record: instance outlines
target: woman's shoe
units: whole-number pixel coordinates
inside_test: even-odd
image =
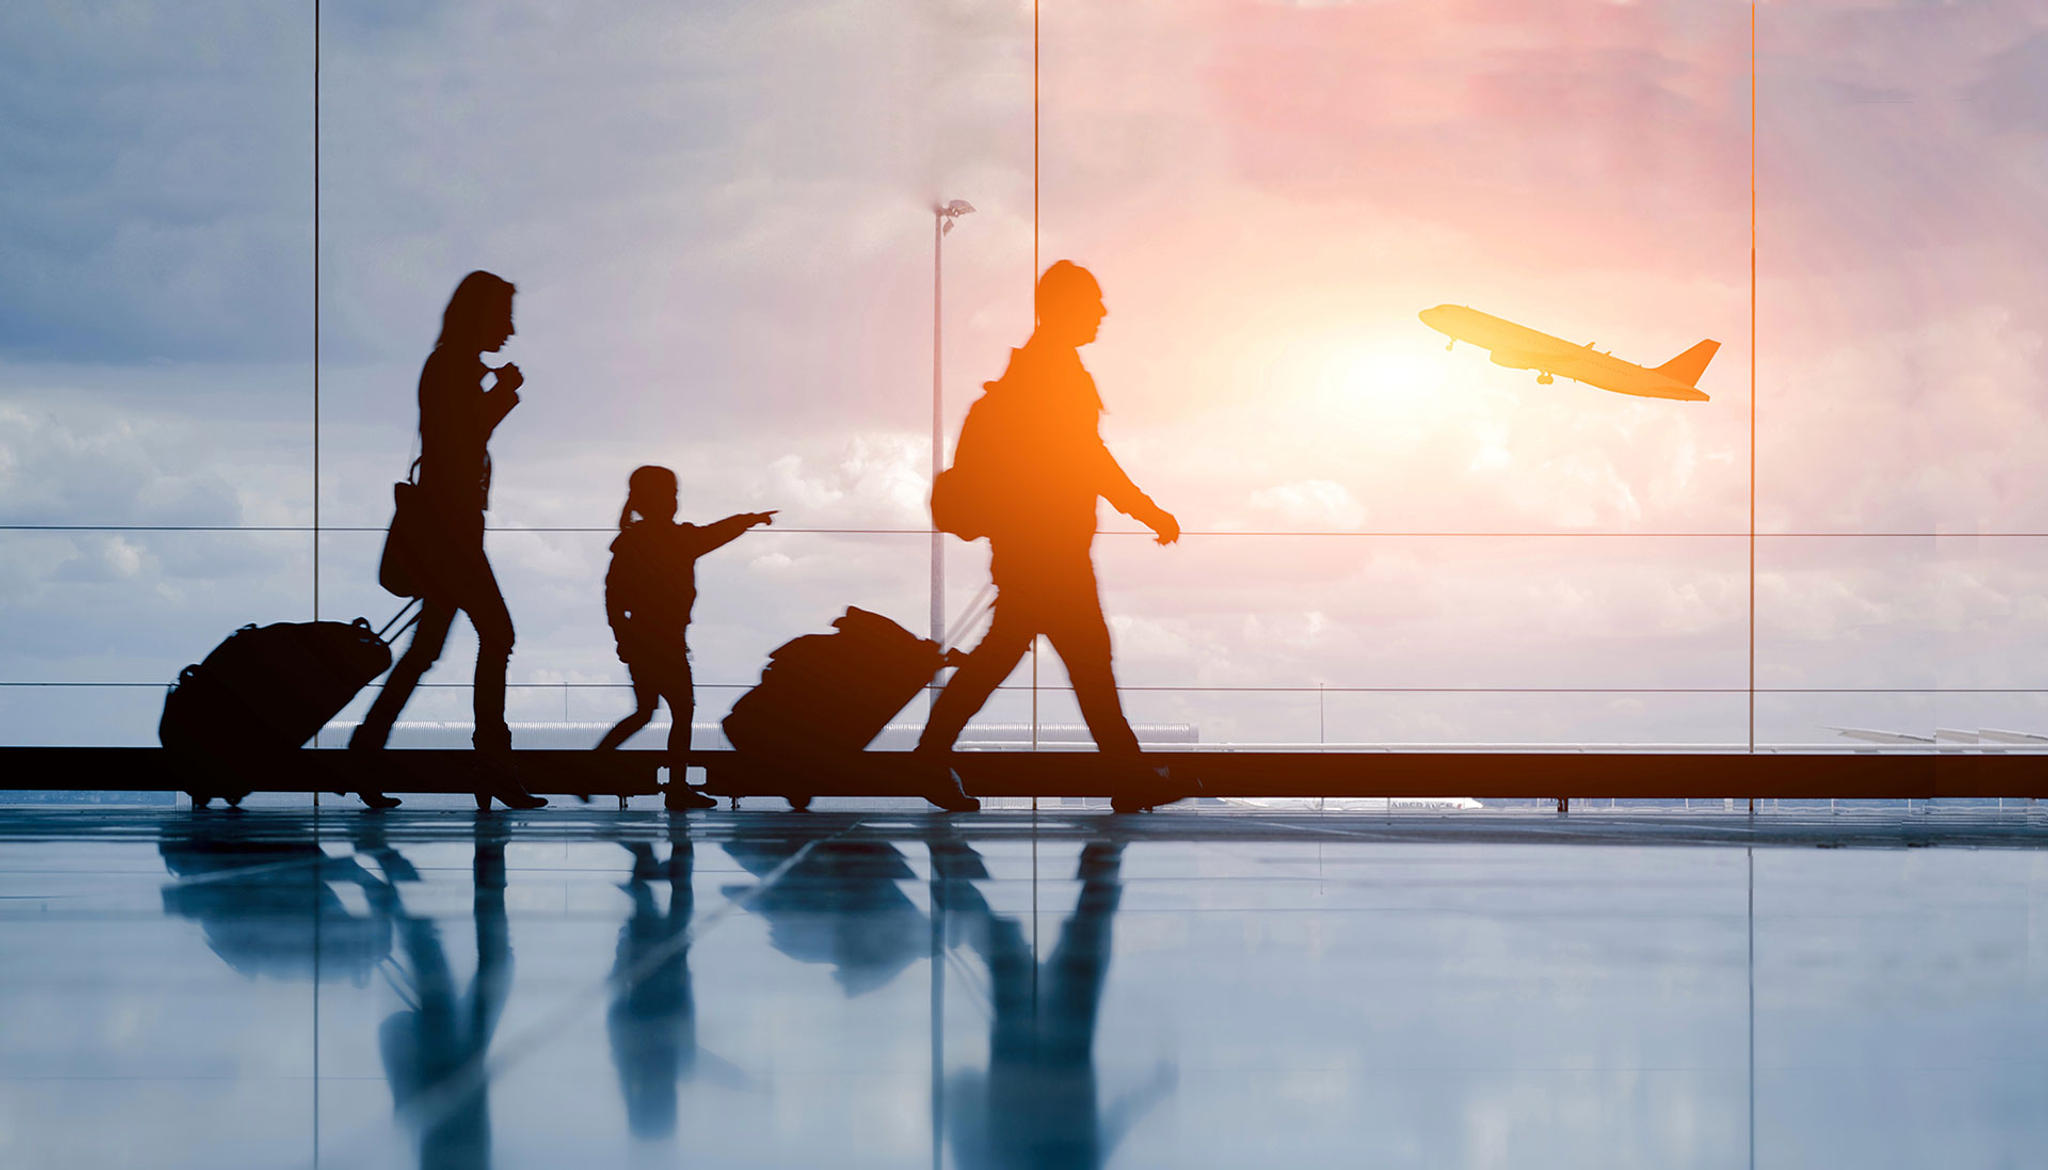
[[[488,809],[490,801],[493,797],[511,809],[530,810],[546,807],[548,803],[546,798],[530,793],[515,783],[484,793],[479,793],[477,798],[481,808]]]
[[[703,810],[716,808],[716,799],[680,781],[674,781],[664,788],[664,807],[670,811]]]
[[[488,811],[491,798],[497,799],[511,809],[530,810],[545,807],[548,803],[545,798],[533,795],[524,788],[516,766],[508,752],[492,752],[479,750],[475,776],[479,784],[476,793],[479,811]]]

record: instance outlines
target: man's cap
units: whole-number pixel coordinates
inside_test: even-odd
[[[1041,276],[1036,287],[1035,304],[1041,315],[1048,305],[1065,304],[1101,298],[1101,287],[1089,270],[1069,260],[1062,259],[1049,266]]]

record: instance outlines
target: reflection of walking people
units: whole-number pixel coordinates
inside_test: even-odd
[[[629,667],[636,705],[635,711],[612,728],[597,745],[599,750],[616,748],[650,721],[659,700],[667,700],[672,718],[667,747],[668,782],[665,800],[670,809],[714,807],[715,800],[688,787],[686,779],[695,699],[685,635],[696,596],[695,561],[730,542],[753,526],[772,524],[773,511],[737,514],[705,526],[675,522],[679,491],[675,474],[665,467],[642,466],[629,476],[628,497],[620,517],[620,534],[611,545],[613,559],[604,584],[607,616],[616,638],[618,658]]]
[[[1061,930],[1057,944],[1040,972],[1030,942],[1017,918],[997,916],[968,879],[985,874],[971,848],[962,842],[942,838],[931,843],[941,906],[951,922],[984,957],[990,972],[991,1017],[988,1070],[955,1074],[947,1085],[946,1117],[956,1163],[963,1168],[1026,1167],[1094,1168],[1105,1164],[1129,1128],[1166,1092],[1171,1082],[1166,1069],[1102,1110],[1093,1055],[1094,1037],[1111,954],[1111,925],[1121,897],[1120,867],[1123,842],[1101,839],[1085,844],[1076,869],[1082,888],[1074,911]]]
[[[1110,643],[1091,556],[1098,497],[1153,529],[1162,545],[1179,538],[1178,522],[1136,487],[1104,445],[1098,430],[1103,403],[1077,349],[1095,340],[1106,309],[1094,276],[1072,262],[1060,261],[1046,270],[1037,287],[1038,328],[971,411],[961,433],[953,467],[934,491],[934,516],[940,527],[970,538],[987,534],[992,547],[991,573],[998,592],[990,631],[941,692],[918,746],[936,774],[960,732],[1041,633],[1048,637],[1068,669],[1078,704],[1100,752],[1128,762],[1114,799],[1117,811],[1134,811],[1157,801],[1156,780],[1140,768],[1139,746],[1120,704],[1113,675]]]
[[[676,1129],[679,1080],[693,1071],[698,1055],[693,993],[688,960],[688,937],[693,909],[693,849],[682,821],[674,821],[671,833],[671,854],[665,866],[657,861],[651,843],[628,843],[635,860],[630,881],[624,888],[632,902],[632,913],[621,932],[613,974],[615,996],[607,1014],[607,1030],[624,1097],[629,1128],[636,1139],[672,1138]],[[671,888],[667,913],[659,909],[652,880],[665,876]]]
[[[459,992],[435,922],[406,913],[394,893],[388,899],[410,971],[413,1006],[394,1013],[380,1026],[380,1045],[396,1107],[419,1127],[421,1170],[486,1170],[492,1161],[486,1056],[512,982],[512,956],[506,910],[506,876],[504,850],[509,830],[494,818],[479,818],[476,827],[473,910],[478,961],[466,995]]]
[[[474,681],[474,745],[485,757],[486,772],[477,790],[481,806],[493,795],[511,807],[532,808],[547,802],[524,791],[512,772],[509,729],[504,716],[507,668],[514,641],[513,624],[483,546],[491,467],[486,445],[497,426],[519,402],[522,373],[510,362],[494,370],[482,363],[481,354],[498,351],[513,334],[513,285],[490,273],[476,270],[461,280],[446,307],[440,336],[422,371],[418,388],[421,445],[419,494],[426,503],[436,548],[422,551],[424,563],[413,566],[423,584],[423,611],[411,641],[349,743],[352,748],[381,748],[420,679],[440,655],[457,609],[467,613],[480,643]],[[391,807],[399,802],[374,791],[362,795],[371,807]],[[481,386],[486,372],[496,375],[489,391]]]

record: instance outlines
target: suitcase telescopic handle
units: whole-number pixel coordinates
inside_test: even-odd
[[[378,638],[387,642],[393,641],[412,625],[417,622],[424,612],[424,601],[420,598],[409,598],[401,608],[377,633]],[[416,604],[420,607],[403,625],[397,625]]]
[[[993,606],[995,584],[991,581],[983,587],[970,604],[946,631],[942,650],[956,647],[957,643],[970,631]]]

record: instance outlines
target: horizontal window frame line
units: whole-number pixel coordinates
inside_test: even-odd
[[[1419,694],[1746,695],[1753,692],[1747,687],[1491,687],[1245,685],[1232,686],[1119,685],[1119,692],[1142,693],[1288,694]],[[2048,686],[1995,688],[1827,687],[1755,688],[1758,695],[1822,695],[1877,694],[1933,695],[2048,694]],[[0,688],[99,689],[164,688],[171,683],[146,681],[0,680]],[[508,689],[546,690],[632,690],[632,683],[507,683]],[[1004,684],[996,689],[1010,691],[1072,691],[1071,685]],[[759,683],[696,682],[698,689],[751,689]],[[473,689],[474,683],[420,682],[417,689]],[[382,684],[373,682],[364,689],[381,688]]]
[[[1447,539],[1749,539],[1747,531],[1548,531],[1250,530],[1182,530],[1180,537]],[[300,525],[37,524],[0,524],[0,532],[320,533],[384,533],[388,526]],[[2048,532],[1902,532],[1792,531],[1756,533],[1756,539],[2048,539]],[[770,527],[755,535],[895,535],[928,537],[938,530],[930,528]],[[487,525],[485,531],[578,534],[617,534],[617,526],[557,526]],[[1097,536],[1156,536],[1149,530],[1097,530]]]

